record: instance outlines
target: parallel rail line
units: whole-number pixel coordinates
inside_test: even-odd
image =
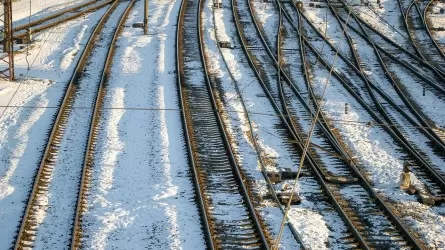
[[[208,247],[214,249],[239,247],[268,249],[270,243],[265,234],[259,217],[249,196],[248,189],[245,184],[236,161],[225,131],[224,126],[215,101],[206,68],[200,17],[202,1],[183,0],[178,20],[177,39],[177,51],[178,85],[186,141],[196,189],[207,241]],[[227,218],[230,213],[233,218]],[[199,41],[199,47],[195,43]]]
[[[394,53],[389,53],[389,51],[377,43],[376,46],[381,52],[389,56],[394,60],[396,60],[407,68],[415,74],[419,76],[419,78],[421,74],[415,70],[422,71],[432,71],[432,75],[438,79],[433,82],[428,82],[435,88],[443,88],[437,90],[445,94],[444,85],[439,87],[440,86],[436,84],[440,84],[445,81],[445,72],[431,64],[423,58],[416,55],[417,52],[412,52],[406,49],[399,44],[394,41],[378,30],[365,21],[352,10],[344,1],[336,3],[335,9],[337,7],[342,7],[351,12],[351,16],[353,16],[357,21],[363,25],[372,32],[373,38],[379,41],[384,41],[395,49]],[[349,29],[353,30],[361,36],[362,38],[367,39],[367,36],[362,33],[361,30],[362,29],[358,30],[350,24],[348,24]],[[328,6],[332,12],[334,6],[328,2]],[[405,56],[404,60],[399,59],[400,56]],[[402,4],[399,8],[403,9]]]
[[[406,106],[418,121],[414,121],[409,115],[404,114],[404,117],[409,120],[412,125],[419,127],[425,127],[426,132],[422,131],[432,142],[442,148],[445,143],[445,137],[442,132],[438,129],[428,117],[426,117],[413,101],[409,98],[407,94],[392,77],[392,74],[389,74],[390,79],[394,84],[395,89],[399,96]],[[365,40],[374,47],[374,51],[379,54],[379,57],[387,56],[389,59],[397,63],[408,70],[422,81],[419,82],[426,88],[433,87],[432,91],[434,90],[439,97],[445,96],[445,88],[436,84],[441,83],[440,78],[435,79],[434,82],[429,78],[424,75],[426,73],[418,73],[423,70],[414,67],[399,59],[387,50],[380,46],[372,40],[369,34],[365,31],[364,27],[360,30],[348,23],[348,26],[352,31]],[[371,83],[371,87],[378,92],[401,113],[406,113],[391,100],[378,88]],[[339,15],[338,10],[334,9],[333,5],[329,2],[328,4],[335,18],[345,24],[345,20]],[[348,60],[344,59],[354,71],[359,72],[360,70],[353,65]],[[350,37],[347,42],[352,45]],[[385,62],[388,60],[379,61],[379,63]],[[353,16],[358,20],[360,19]]]
[[[82,73],[87,66],[86,64],[96,43],[98,36],[103,29],[105,24],[111,15],[116,9],[120,2],[116,0],[103,15],[91,34],[72,74],[71,79],[66,88],[49,136],[41,160],[41,162],[35,176],[33,186],[30,194],[28,200],[14,246],[14,249],[25,249],[33,246],[34,240],[38,229],[35,220],[40,208],[39,199],[48,194],[48,190],[51,183],[50,179],[56,163],[61,143],[64,136],[68,121],[71,113],[78,88],[78,83],[83,76]],[[88,185],[87,181],[89,177],[84,168],[81,177],[80,175],[79,197],[82,197],[82,201],[78,201],[73,215],[75,222],[73,226],[73,231],[76,231],[78,227],[78,220],[80,213],[85,207],[84,198],[81,194],[86,189]],[[101,82],[96,93],[96,102],[94,110],[94,114],[91,118],[90,123],[91,127],[87,145],[90,146],[92,141],[95,137],[94,128],[97,124],[97,120],[99,113],[100,104],[103,96],[102,89],[104,82]],[[109,53],[102,69],[102,80],[106,81],[108,73],[107,68],[110,64],[112,50],[110,47]],[[75,237],[80,236],[77,234],[72,236]],[[90,149],[85,149],[88,153]],[[74,238],[73,242],[78,242]],[[73,250],[78,245],[74,245]]]
[[[22,39],[28,37],[28,29],[34,34],[48,29],[60,24],[79,17],[86,13],[95,11],[100,8],[119,0],[106,0],[102,1],[92,1],[63,10],[42,18],[29,23],[14,27],[14,39]]]
[[[429,1],[424,10],[424,12],[421,11],[419,5],[416,1],[412,1],[407,8],[403,11],[402,3],[400,2],[404,0],[398,0],[401,9],[404,17],[405,27],[407,28],[410,39],[413,44],[418,55],[426,61],[438,68],[443,72],[445,69],[445,64],[440,62],[445,61],[445,56],[436,42],[432,36],[427,24],[425,17],[425,14],[428,8],[432,1]],[[426,32],[426,36],[421,41],[419,36],[425,36]]]
[[[233,74],[231,70],[229,70],[228,63],[225,57],[224,57],[220,46],[217,47],[220,53],[231,79],[234,84],[235,88],[244,112],[247,122],[249,126],[249,133],[252,140],[255,151],[257,154],[261,170],[261,174],[266,181],[268,189],[272,197],[272,199],[277,205],[280,209],[283,214],[285,213],[283,206],[281,206],[277,194],[269,177],[266,170],[266,164],[263,159],[260,148],[257,142],[254,132],[252,121],[243,97],[242,92],[239,87],[238,83]],[[292,223],[288,223],[287,225],[296,241],[299,242],[302,249],[306,249],[296,229]],[[215,25],[214,31],[215,37],[218,44],[220,41],[217,32],[218,27],[216,26],[215,13],[213,16],[213,21]],[[216,10],[214,7],[214,12]]]
[[[357,175],[360,176],[364,185],[366,190],[370,193],[371,197],[378,198],[376,199],[380,201],[380,205],[383,206],[384,210],[388,215],[391,220],[395,222],[396,225],[402,232],[407,239],[416,245],[415,241],[401,224],[397,217],[389,210],[382,200],[381,201],[378,196],[372,189],[372,188],[354,166],[349,166],[354,169]],[[340,145],[339,142],[336,142],[335,138],[332,134],[328,137],[332,139],[331,143],[336,146]],[[344,155],[346,157],[350,158],[343,149],[339,148],[338,150],[340,154]],[[306,70],[307,68],[307,62],[305,63],[305,57],[302,53],[303,63],[306,65],[302,67]],[[300,35],[300,41],[302,45],[307,42],[305,38],[302,40]],[[306,76],[307,83],[309,80],[308,76],[309,72],[306,71],[304,75]],[[321,117],[322,124],[328,124],[325,119]],[[286,17],[289,18],[288,14],[284,11]],[[303,45],[301,51],[305,52]],[[317,102],[315,100],[314,102],[318,108]],[[278,4],[281,10],[281,5],[279,2]],[[301,24],[301,19],[298,23]],[[299,32],[301,35],[302,33],[300,30]],[[308,85],[310,90],[310,85],[309,83]],[[311,89],[310,92],[312,93]]]
[[[79,189],[74,220],[74,225],[72,229],[71,246],[71,250],[79,249],[82,245],[83,227],[82,223],[83,215],[87,208],[87,197],[89,189],[89,185],[91,180],[94,161],[95,147],[98,134],[99,124],[102,111],[102,107],[106,89],[106,85],[109,78],[116,42],[128,15],[136,0],[131,0],[121,16],[107,52],[107,56],[101,76],[100,82],[98,85],[96,99],[94,105],[94,110],[91,119],[87,143]]]

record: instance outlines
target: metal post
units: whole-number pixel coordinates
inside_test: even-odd
[[[144,35],[147,35],[148,33],[148,0],[145,0],[144,3]]]
[[[0,59],[1,61],[5,62],[8,68],[0,71],[0,75],[8,77],[10,81],[14,81],[14,72],[13,39],[12,16],[12,0],[3,0],[4,13],[3,14],[4,18],[3,23],[4,21],[4,34],[3,49],[6,56],[2,56]]]

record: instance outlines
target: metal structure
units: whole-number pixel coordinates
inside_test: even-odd
[[[144,31],[144,35],[147,35],[148,33],[148,0],[145,0],[144,3],[144,27],[143,25]]]
[[[4,30],[0,32],[2,32],[2,36],[3,51],[0,55],[0,59],[6,66],[6,68],[0,70],[0,76],[7,78],[11,81],[14,80],[14,72],[13,39],[12,16],[12,0],[2,0],[4,10],[3,17],[3,21],[2,19]]]

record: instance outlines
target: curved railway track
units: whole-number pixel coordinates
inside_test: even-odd
[[[319,177],[319,182],[321,182],[324,189],[345,221],[354,236],[357,243],[360,247],[365,248],[376,245],[386,245],[390,242],[389,238],[385,239],[377,237],[367,234],[365,227],[369,227],[368,220],[372,220],[370,214],[360,213],[368,209],[359,209],[360,205],[341,195],[340,189],[346,186],[355,190],[359,190],[360,194],[364,197],[368,196],[367,192],[373,192],[372,189],[366,190],[358,182],[356,186],[355,180],[345,180],[341,178],[327,178],[326,171],[323,171],[323,163],[319,160],[315,160],[313,156],[309,152],[308,157],[310,164]],[[381,203],[384,207],[383,211],[379,207],[374,205],[374,198],[380,198],[374,193],[375,196],[368,198],[365,206],[380,215],[378,221],[387,221],[383,227],[391,228],[386,232],[391,232],[395,239],[391,244],[402,246],[409,244],[400,236],[402,235],[408,239],[415,247],[417,242],[410,234],[405,231],[397,217],[393,215],[380,199]],[[297,141],[304,141],[297,136],[303,133],[295,127],[295,125],[289,118],[296,116],[290,114],[286,104],[283,105],[284,114],[280,117],[288,117],[287,121],[282,122],[285,124],[293,138]],[[338,172],[351,173],[345,163],[337,163],[339,165],[343,165],[343,169]],[[274,101],[273,94],[269,93],[270,98],[277,110],[279,110],[277,102]],[[393,221],[403,231],[400,234],[391,224]],[[274,56],[266,44],[265,39],[262,39],[263,44],[269,52],[270,57]],[[258,25],[256,25],[257,33],[262,37]],[[282,104],[287,100],[281,100]],[[367,220],[362,218],[368,216]],[[361,176],[358,170],[357,175]],[[280,47],[278,42],[276,47]],[[286,76],[282,71],[282,76]],[[279,82],[278,86],[283,86]],[[388,215],[382,215],[386,212]],[[282,92],[281,96],[285,96]],[[277,64],[276,60],[273,61]]]
[[[14,27],[13,31],[14,35],[13,34],[14,39],[25,39],[28,35],[28,30],[29,28],[33,36],[34,35],[39,32],[46,30],[60,24],[79,17],[87,13],[95,11],[118,0],[106,0],[104,1],[92,1],[59,11],[52,14],[26,24],[21,25]]]
[[[381,76],[387,79],[387,75],[391,78],[391,82],[394,86],[394,88],[397,93],[395,98],[400,98],[406,107],[403,109],[398,106],[401,104],[396,104],[382,89],[372,83],[364,72],[363,67],[364,63],[359,60],[358,61],[357,52],[354,48],[355,42],[351,39],[350,35],[346,34],[347,41],[354,55],[352,62],[340,53],[339,55],[349,67],[365,81],[369,82],[370,86],[389,103],[401,113],[403,113],[403,116],[408,119],[412,126],[419,127],[426,136],[432,140],[434,144],[439,144],[439,147],[442,147],[445,141],[445,138],[441,131],[434,127],[437,126],[428,118],[426,116],[414,101],[412,101],[405,89],[392,77],[392,74],[388,74],[386,67],[384,69],[387,74]],[[400,65],[404,67],[407,65],[389,53],[379,49],[377,44],[374,43],[370,37],[366,36],[365,39],[368,43],[372,45],[372,49],[379,55],[379,58],[384,58],[379,63],[386,65],[386,63],[392,62]],[[323,37],[320,31],[309,22],[315,32],[321,37]],[[419,82],[423,81],[428,82],[429,80],[418,74],[413,77],[420,77]],[[409,68],[411,73],[415,73],[417,70],[413,68]],[[408,114],[406,110],[408,110],[413,114],[415,118]],[[334,13],[334,18],[339,19],[337,13]],[[331,48],[335,47],[329,42],[327,42]],[[356,34],[359,30],[353,29]],[[426,88],[427,83],[424,83],[424,88]],[[440,91],[437,95],[441,96]],[[359,33],[358,35],[363,38]]]
[[[88,63],[94,55],[93,51],[96,45],[101,41],[108,41],[100,36],[111,15],[115,15],[115,11],[119,8],[120,4],[128,4],[121,16],[118,25],[122,25],[123,19],[134,2],[123,3],[119,1],[115,1],[105,13],[96,26],[91,34],[73,73],[70,81],[67,85],[50,134],[48,140],[41,162],[35,177],[34,182],[21,223],[15,243],[14,249],[26,249],[34,246],[34,242],[38,231],[37,217],[46,210],[45,199],[48,199],[52,176],[58,160],[65,153],[61,151],[61,147],[68,128],[68,124],[71,113],[80,88],[80,83],[85,76],[89,76],[84,74],[89,65]],[[119,29],[116,25],[115,31],[110,43],[107,44],[108,48],[105,62],[95,71],[101,81],[97,86],[94,96],[94,107],[90,107],[92,115],[88,119],[89,129],[90,127],[85,150],[86,154],[85,163],[81,173],[77,180],[79,180],[78,200],[73,210],[74,221],[72,239],[72,249],[76,249],[79,245],[79,223],[81,220],[81,213],[86,207],[84,194],[87,189],[89,177],[88,168],[90,167],[91,147],[96,135],[95,131],[98,120],[103,94],[103,88],[108,76],[108,67],[111,65],[112,49]],[[69,231],[66,235],[70,235]]]
[[[423,12],[416,1],[411,1],[407,8],[403,9],[404,4],[401,3],[405,0],[399,0],[399,5],[402,11],[406,28],[407,28],[410,39],[413,44],[418,55],[426,61],[438,68],[443,72],[445,68],[445,56],[436,42],[432,36],[427,24],[425,17],[425,13],[428,7],[432,1],[428,2]]]
[[[415,142],[409,140],[406,132],[402,130],[405,126],[399,124],[395,118],[389,114],[390,112],[386,110],[378,100],[376,95],[369,86],[367,89],[376,108],[371,112],[379,112],[383,118],[389,124],[391,128],[387,128],[388,132],[393,135],[393,138],[397,141],[412,155],[419,166],[422,166],[423,170],[419,172],[429,175],[430,182],[436,185],[432,190],[437,190],[438,194],[444,193],[444,180],[445,176],[444,172],[434,165],[425,157],[425,153],[418,153],[422,151],[415,144]],[[379,62],[386,73],[388,79],[396,86],[397,83],[391,77],[382,58],[379,58]],[[443,157],[443,141],[436,140],[433,144],[441,148],[435,153],[439,153]],[[410,120],[410,118],[407,114],[400,112],[404,119]],[[408,100],[404,100],[408,107],[412,104]],[[429,138],[432,140],[437,139],[434,134]],[[359,57],[355,61],[360,62]],[[385,96],[381,93],[377,94],[381,96]],[[378,58],[380,54],[376,54]],[[381,118],[377,118],[382,122]],[[418,129],[422,129],[421,125]],[[417,111],[413,109],[412,112]],[[362,31],[366,34],[365,30]],[[373,44],[372,40],[370,43]],[[359,27],[360,23],[358,23]]]
[[[228,62],[224,56],[222,52],[221,47],[218,46],[218,50],[220,53],[231,80],[234,84],[236,93],[239,98],[244,113],[248,124],[249,130],[248,132],[252,141],[260,165],[261,173],[267,184],[268,190],[270,192],[273,201],[280,209],[283,214],[285,213],[283,206],[281,206],[276,192],[270,179],[268,175],[267,176],[266,164],[263,160],[263,157],[254,132],[252,121],[242,94],[242,91],[239,87],[238,81],[235,78],[232,72],[229,68]],[[287,225],[296,241],[298,242],[303,250],[306,247],[302,244],[302,240],[293,224],[289,223]],[[214,34],[217,44],[220,42],[217,30],[218,28],[216,25],[215,14],[216,8],[213,8],[213,12]]]
[[[110,73],[115,45],[120,32],[131,9],[134,6],[135,0],[131,0],[121,16],[116,29],[115,30],[108,49],[105,63],[101,75],[100,81],[98,85],[96,99],[94,103],[94,110],[91,119],[86,150],[84,160],[80,182],[80,188],[79,188],[74,221],[74,225],[72,230],[71,245],[72,250],[81,248],[82,244],[82,233],[83,235],[82,222],[83,214],[87,208],[87,197],[91,179],[94,160],[96,140],[98,135],[99,124],[102,111],[103,99],[105,95],[106,86]]]
[[[205,55],[203,54],[200,12],[201,14],[202,1],[193,1],[183,0],[178,21],[177,40],[178,86],[185,133],[192,170],[194,174],[194,179],[208,246],[211,249],[242,247],[252,249],[257,248],[268,249],[270,243],[263,231],[263,227],[252,202],[229,143],[212,91],[205,63]]]
[[[441,187],[440,181],[434,180],[434,173],[432,174],[431,172],[423,170],[420,170],[421,174],[423,179],[426,180],[426,183],[431,186],[431,183],[437,182],[435,183],[439,185],[434,187],[434,184],[432,185],[433,187],[432,189],[437,193],[439,194],[443,194],[443,186]],[[384,112],[386,112],[389,117],[389,119],[393,121],[394,123],[394,117],[391,117],[394,112],[394,111],[385,110]],[[401,129],[400,129],[403,134],[403,136],[406,136],[407,133]],[[380,93],[381,95],[381,97],[378,96],[379,99],[382,100],[381,98],[385,95]],[[359,60],[358,58],[357,61],[357,65],[360,65]],[[369,92],[373,92],[369,87],[368,87]],[[359,95],[354,94],[358,98],[360,98]],[[322,58],[322,56],[317,56],[320,58]],[[393,127],[401,127],[396,125],[396,126]],[[389,109],[387,108],[385,107],[385,109]],[[391,113],[392,111],[392,114],[388,114]]]
[[[358,58],[357,51],[354,47],[354,43],[349,35],[346,34],[347,41],[354,54],[354,62],[349,62],[345,55],[339,54],[342,59],[357,75],[371,87],[365,91],[372,91],[379,95],[394,108],[405,117],[404,118],[408,120],[411,126],[418,127],[426,137],[430,139],[432,144],[436,146],[437,151],[440,152],[444,150],[444,145],[443,137],[438,134],[438,130],[434,128],[435,126],[422,112],[417,105],[409,98],[407,93],[397,80],[393,76],[392,72],[388,71],[387,64],[392,60],[384,55],[376,48],[376,44],[368,37],[367,41],[369,42],[371,49],[375,51],[376,57],[383,69],[383,73],[380,77],[388,78],[390,82],[389,85],[394,86],[395,95],[392,93],[387,93],[378,86],[372,83],[364,72],[363,65],[366,65]],[[313,31],[318,34],[319,37],[323,37],[323,38],[332,50],[334,47],[321,33],[303,14],[308,23]],[[398,98],[402,99],[402,103],[393,101]]]
[[[386,35],[381,32],[365,21],[358,15],[343,1],[327,1],[330,10],[344,8],[347,12],[351,11],[351,16],[355,19],[368,30],[368,33],[376,43],[376,47],[383,53],[395,60],[408,69],[414,74],[418,75],[420,77],[426,77],[431,79],[425,79],[432,87],[445,94],[443,82],[445,81],[445,72],[431,64],[423,58],[418,56],[415,48],[410,44],[408,48],[406,48],[394,41]],[[366,35],[362,33],[361,29],[348,24],[348,28],[359,34],[359,35],[365,39],[369,39]],[[404,9],[401,5],[400,9]],[[342,23],[346,23],[344,19]]]
[[[425,28],[435,47],[442,56],[444,55],[444,51],[443,53],[444,48],[441,48],[441,47],[438,42],[434,38],[430,28],[430,21],[428,20],[427,19],[429,8],[432,8],[432,2],[433,4],[435,0],[430,0],[426,5],[424,8],[422,19],[423,19],[424,25]]]
[[[357,27],[359,23],[358,21],[356,27],[352,25],[348,22],[348,27],[356,34],[372,45],[373,49],[380,59],[384,58],[378,62],[382,65],[386,65],[383,69],[387,72],[388,70],[386,66],[387,64],[393,68],[399,66],[409,71],[415,81],[423,87],[423,89],[433,93],[440,99],[445,99],[445,89],[437,84],[442,84],[441,78],[432,78],[433,72],[427,76],[427,70],[422,74],[418,72],[424,71],[425,68],[417,68],[418,65],[410,65],[393,55],[398,53],[390,48],[392,47],[382,48],[378,43],[373,41],[369,32],[363,27]],[[407,108],[414,116],[419,121],[414,121],[407,115],[403,115],[409,120],[412,125],[425,128],[420,128],[428,131],[426,136],[433,140],[436,145],[438,143],[443,145],[445,141],[445,136],[442,130],[436,127],[435,123],[420,109],[419,105],[415,102],[407,91],[406,87],[403,87],[394,77],[392,71],[391,74],[384,75],[385,78],[390,77],[390,80],[393,84],[398,97],[403,101]],[[328,4],[335,18],[343,23],[346,23],[344,18],[339,15],[339,8],[335,8],[331,0]],[[382,91],[371,84],[372,87],[377,91],[382,92]],[[395,106],[395,108],[399,110],[399,112],[406,113],[406,112]],[[355,71],[359,70],[355,67],[352,67]],[[354,42],[348,41],[352,46]],[[357,63],[355,58],[353,63]],[[383,42],[379,44],[385,44],[384,40]],[[390,99],[388,102],[393,103]],[[386,94],[379,93],[384,96]]]

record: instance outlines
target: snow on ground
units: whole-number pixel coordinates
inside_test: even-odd
[[[0,119],[0,163],[0,191],[0,242],[5,242],[1,246],[7,249],[12,242],[16,233],[34,176],[40,160],[58,103],[80,53],[73,54],[67,58],[63,52],[69,50],[77,51],[82,47],[93,27],[103,13],[103,10],[59,26],[38,35],[28,58],[32,66],[28,72],[25,54],[17,54],[15,59],[16,63],[16,72],[18,79],[15,83],[0,82],[0,95],[1,105],[8,104],[15,107],[3,108]]]
[[[437,239],[445,239],[444,235],[445,231],[441,230],[444,225],[440,224],[445,208],[444,204],[433,208],[417,203],[417,206],[423,209],[415,209],[411,205],[415,198],[403,192],[398,185],[402,168],[402,163],[407,157],[399,147],[392,141],[391,137],[378,126],[366,126],[365,121],[371,121],[372,119],[360,106],[343,88],[337,80],[331,77],[323,102],[323,108],[328,116],[334,120],[335,127],[339,129],[349,147],[350,147],[358,158],[361,166],[365,168],[376,190],[392,200],[404,213],[404,222],[418,229],[419,234],[426,238],[429,244],[438,244],[442,246],[445,242]],[[316,73],[314,90],[319,96],[327,78],[328,72],[317,63],[314,70]],[[344,113],[344,105],[347,100],[349,107],[348,115]],[[434,230],[426,227],[428,223],[437,225]]]
[[[273,54],[276,55],[276,36],[279,23],[278,22],[278,18],[276,18],[277,12],[276,14],[275,7],[276,3],[274,1],[270,1],[250,0],[250,3],[254,12],[256,20],[263,34],[265,39]]]
[[[230,40],[228,32],[226,30],[225,21],[229,20],[231,13],[227,10],[216,10],[215,13],[216,27],[213,22],[212,2],[209,0],[205,7],[203,17],[204,29],[204,33],[206,44],[205,49],[208,59],[210,65],[209,70],[221,83],[219,87],[221,96],[227,110],[230,111],[225,122],[228,129],[235,137],[235,143],[233,143],[240,166],[249,177],[259,183],[259,188],[263,187],[265,182],[264,177],[261,175],[258,156],[253,144],[250,129],[244,108],[238,95],[234,85],[235,83],[224,60],[233,66],[233,61],[226,60],[233,55],[228,49],[220,49],[225,58],[221,57],[218,47],[214,28],[217,27],[216,35],[218,36],[218,41],[223,40],[225,41]],[[274,224],[270,224],[271,220],[266,216],[266,221],[269,225],[275,228],[271,231],[275,233],[279,221],[284,217],[278,207],[266,207],[268,208],[257,207],[261,214],[272,213],[275,215],[273,220]],[[298,249],[299,245],[291,234],[287,226],[281,244],[281,249]],[[248,70],[242,72],[238,71],[231,71],[238,73],[238,78],[242,75],[249,74]],[[236,49],[242,53],[241,48]],[[230,70],[234,69],[229,66]],[[255,79],[250,80],[255,81]]]
[[[381,0],[381,8],[373,1],[368,1],[370,2],[369,6],[366,6],[359,1],[349,3],[350,8],[360,17],[367,23],[372,27],[384,34],[389,38],[395,42],[402,44],[408,44],[409,40],[409,36],[404,25],[403,17],[398,4],[397,0]]]
[[[98,85],[100,83],[101,73],[107,55],[107,51],[112,38],[113,32],[118,24],[119,18],[126,9],[128,2],[124,2],[117,6],[104,25],[103,29],[99,35],[102,37],[91,51],[91,55],[86,64],[88,66],[83,72],[83,76],[76,84],[78,86],[73,104],[74,109],[70,115],[65,129],[65,133],[60,144],[60,148],[52,175],[48,190],[48,194],[39,204],[47,208],[39,211],[36,226],[37,232],[35,242],[35,247],[41,249],[64,249],[70,246],[71,232],[73,224],[73,216],[75,213],[75,205],[77,201],[78,190],[88,136],[91,118],[93,111]]]
[[[346,38],[343,34],[343,28],[332,14],[328,7],[322,8],[309,7],[309,1],[303,1],[305,7],[303,13],[312,24],[333,44],[336,48],[340,45],[339,51],[346,55],[350,55],[351,54],[347,44]],[[296,13],[296,11],[294,10],[289,13]],[[296,20],[296,14],[294,14],[294,20]],[[297,27],[297,21],[293,24]],[[308,30],[308,32],[315,33],[311,30]],[[303,16],[302,18],[303,22],[305,22]],[[325,48],[326,50],[329,48]]]
[[[41,0],[37,1],[25,0],[20,0],[16,1],[12,0],[12,4],[13,22],[19,21],[21,24],[23,21],[28,22],[30,13],[31,13],[31,21],[33,21],[43,17],[44,16],[68,7],[70,7],[93,0]],[[0,13],[3,13],[3,3],[0,7]],[[16,25],[16,23],[13,24]]]
[[[113,64],[104,104],[105,109],[101,118],[99,139],[97,143],[91,190],[88,200],[89,206],[84,218],[85,240],[85,247],[99,249],[127,249],[130,241],[133,248],[170,249],[204,249],[205,245],[199,212],[194,199],[194,189],[190,174],[178,105],[175,70],[175,25],[180,1],[150,1],[149,36],[142,36],[142,29],[125,28],[117,45],[115,58],[122,58]],[[143,1],[138,1],[127,19],[127,24],[142,21],[143,15]]]
[[[442,50],[445,54],[445,14],[441,14],[440,11],[441,9],[445,9],[445,3],[438,1],[436,1],[431,5],[430,12],[428,12],[426,17],[429,22],[428,24],[431,31],[433,37],[439,45],[441,45]]]
[[[233,17],[223,18],[225,29],[227,33],[226,37],[231,37],[236,49],[232,50],[223,50],[223,55],[229,63],[228,66],[240,88],[253,124],[254,132],[257,136],[261,151],[265,153],[267,167],[271,170],[276,170],[281,167],[288,167],[296,171],[300,158],[288,140],[287,134],[282,127],[281,122],[274,114],[276,114],[271,104],[254,75],[241,49],[241,45],[236,35],[236,30],[233,26]],[[317,249],[323,249],[331,246],[341,248],[346,246],[339,239],[344,235],[346,228],[341,219],[330,204],[321,199],[320,187],[313,177],[300,178],[298,190],[302,201],[300,205],[291,206],[289,220],[296,229],[305,246],[313,246]],[[239,1],[238,8],[244,27],[244,32],[251,43],[258,42],[253,38],[256,34],[255,29],[250,29],[251,25],[247,26],[251,19],[247,15],[243,15],[246,5],[245,1]],[[268,223],[275,226],[271,229],[276,231],[281,220],[276,218],[278,211],[271,208],[265,208],[262,212]],[[267,61],[267,55],[261,55],[265,51],[255,50],[251,52]],[[275,80],[269,72],[267,80],[276,85]],[[274,186],[278,191],[283,184],[278,184]],[[218,25],[218,31],[221,30],[222,25]],[[242,58],[236,61],[235,58]],[[247,22],[245,17],[249,18]]]

